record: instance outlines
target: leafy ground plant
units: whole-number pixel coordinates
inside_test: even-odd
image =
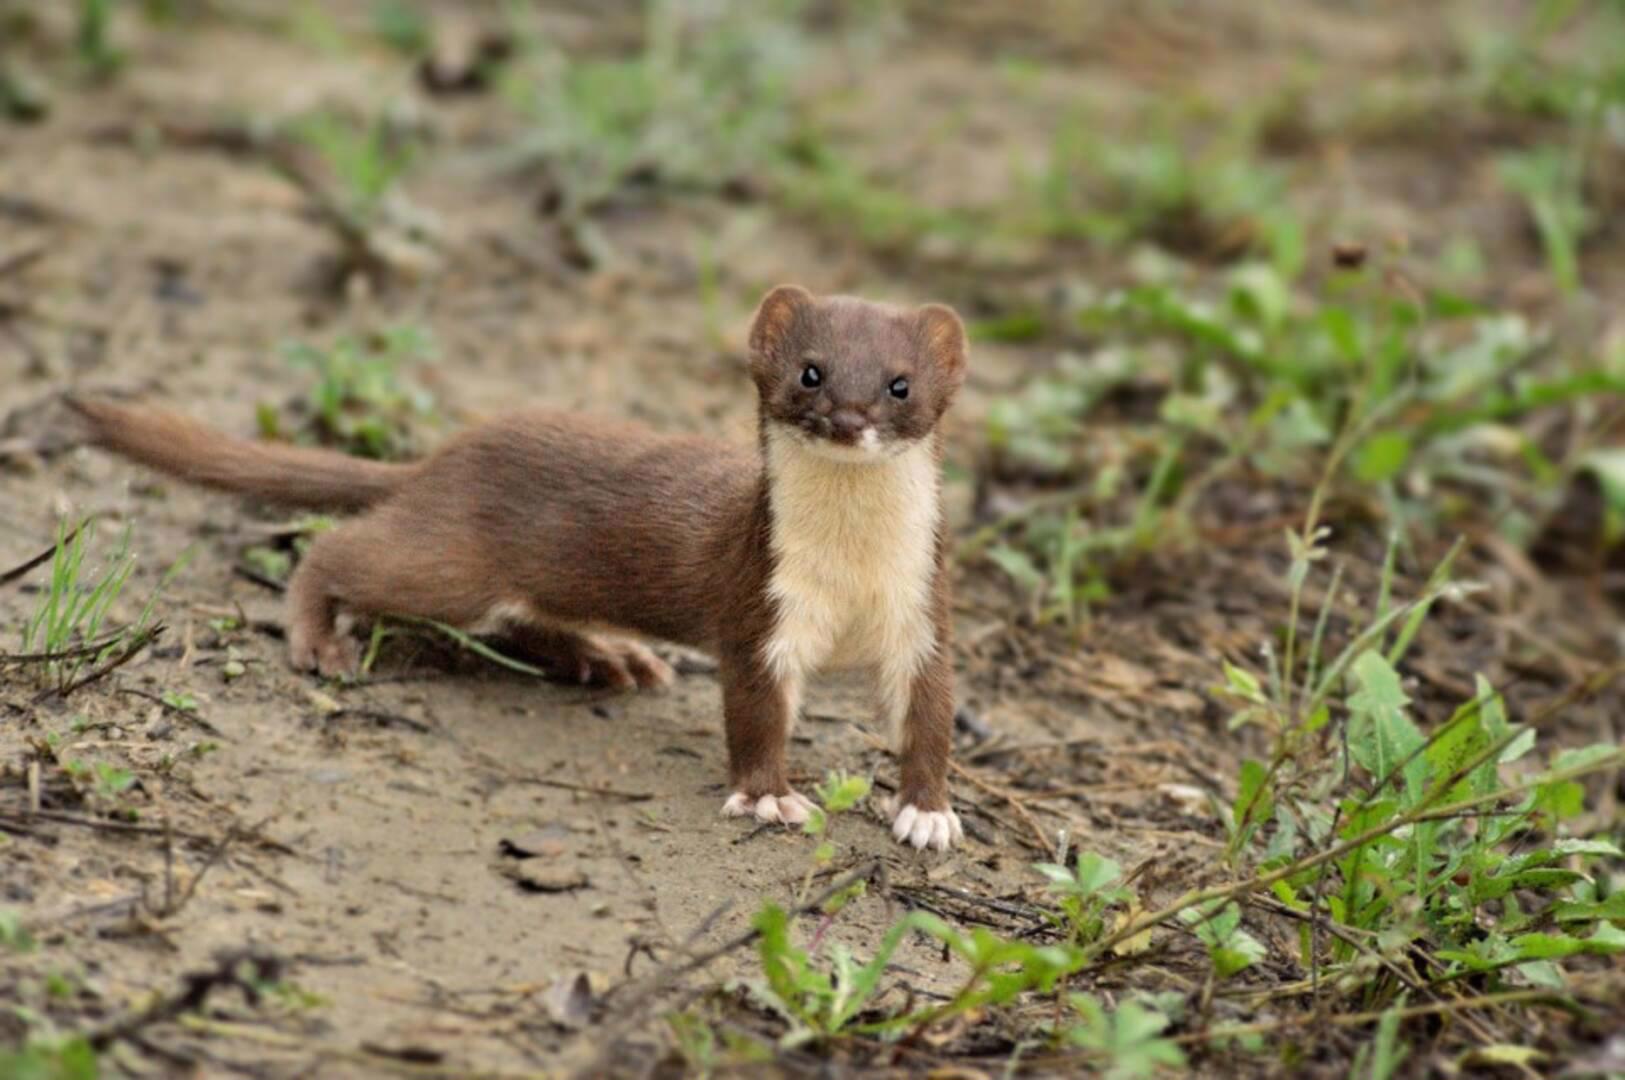
[[[1180,1046],[1163,1035],[1170,1022],[1169,1017],[1151,1006],[1132,999],[1125,1002],[1113,1012],[1108,1012],[1095,997],[1075,993],[1068,1000],[1083,1020],[1068,1031],[1067,1038],[1071,1044],[1094,1053],[1108,1064],[1104,1074],[1117,1080],[1150,1076],[1165,1068],[1180,1068],[1186,1064],[1186,1057]]]
[[[111,26],[115,0],[79,0],[75,45],[81,62],[89,73],[96,78],[108,78],[124,64],[125,54],[113,44]]]
[[[101,1073],[98,1055],[83,1037],[56,1039],[48,1038],[32,1038],[20,1048],[0,1050],[0,1074],[18,1080],[97,1080]]]
[[[1408,534],[1434,532],[1469,515],[1487,519],[1511,542],[1527,545],[1558,512],[1573,477],[1612,461],[1583,436],[1560,444],[1530,434],[1532,420],[1562,413],[1584,431],[1606,421],[1606,404],[1625,394],[1625,367],[1537,327],[1520,314],[1493,312],[1455,296],[1426,296],[1396,273],[1373,265],[1334,274],[1316,302],[1308,302],[1269,264],[1249,264],[1233,269],[1219,298],[1200,297],[1173,283],[1142,284],[1112,293],[1083,309],[1081,325],[1103,343],[1091,358],[1071,358],[988,411],[993,473],[1061,489],[1036,495],[976,533],[961,554],[988,557],[1030,596],[1038,620],[1074,623],[1107,595],[1111,569],[1153,549],[1192,545],[1204,500],[1240,480],[1320,488],[1373,503]],[[1152,382],[1160,387],[1153,417],[1093,423],[1114,396]],[[1620,504],[1615,486],[1605,484],[1610,506]]]
[[[1469,984],[1492,991],[1528,986],[1561,993],[1570,987],[1561,958],[1625,951],[1625,938],[1608,913],[1621,908],[1602,870],[1622,853],[1607,837],[1564,835],[1583,808],[1581,777],[1625,762],[1625,751],[1611,744],[1555,751],[1540,769],[1518,765],[1535,750],[1543,715],[1524,725],[1510,723],[1501,695],[1480,678],[1475,697],[1429,728],[1418,722],[1400,668],[1418,626],[1434,606],[1460,594],[1449,581],[1448,559],[1421,597],[1404,604],[1390,604],[1386,577],[1374,619],[1333,655],[1323,654],[1324,609],[1306,648],[1296,650],[1292,633],[1263,677],[1230,668],[1225,692],[1238,704],[1233,725],[1263,725],[1273,733],[1271,760],[1245,762],[1229,822],[1232,854],[1256,855],[1265,883],[1283,908],[1300,916],[1301,959],[1331,985],[1360,995],[1365,1004],[1395,1002],[1403,993],[1439,995]],[[1294,618],[1312,567],[1325,556],[1313,530],[1295,538],[1289,576]],[[1322,920],[1333,936],[1324,950],[1312,928]],[[1340,602],[1336,570],[1324,604]]]
[[[417,143],[412,133],[382,112],[365,118],[323,111],[308,116],[293,124],[287,134],[303,154],[284,154],[277,159],[281,171],[303,189],[343,244],[340,273],[357,272],[377,277],[422,277],[437,267],[438,222],[404,196],[399,185],[417,157]]]
[[[1265,730],[1273,756],[1246,762],[1228,815],[1233,881],[1188,892],[1147,912],[1117,862],[1092,852],[1038,867],[1053,901],[1048,942],[953,928],[929,912],[915,911],[894,923],[866,962],[835,943],[821,956],[836,911],[826,911],[806,947],[796,943],[796,921],[775,904],[764,905],[755,921],[762,978],[751,991],[785,1023],[779,1049],[863,1040],[910,1041],[1008,1010],[1025,1031],[1044,1002],[1069,1005],[1028,1049],[1045,1068],[1090,1064],[1117,1076],[1144,1076],[1185,1063],[1191,1047],[1301,1055],[1301,1022],[1317,1014],[1336,1026],[1375,1028],[1378,1039],[1358,1064],[1358,1075],[1391,1076],[1407,1057],[1406,1035],[1428,1017],[1459,1012],[1468,1053],[1503,1055],[1508,1051],[1473,1014],[1484,1007],[1506,1010],[1605,994],[1583,959],[1625,953],[1625,935],[1614,925],[1625,913],[1606,869],[1625,857],[1607,835],[1570,835],[1584,802],[1581,779],[1625,766],[1625,751],[1612,744],[1555,751],[1532,767],[1539,729],[1562,705],[1517,725],[1494,689],[1481,682],[1475,697],[1444,718],[1424,719],[1404,687],[1404,658],[1424,618],[1468,591],[1451,580],[1449,558],[1418,597],[1400,602],[1387,577],[1371,618],[1333,639],[1320,612],[1304,639],[1292,634],[1267,651],[1264,672],[1229,667],[1223,695],[1236,702],[1233,728]],[[891,1005],[887,977],[898,948],[915,935],[940,945],[964,973],[959,989],[922,1008]],[[1169,943],[1179,936],[1196,942],[1205,961],[1190,989],[1102,1004],[1100,993],[1139,963],[1169,963]],[[1322,530],[1312,524],[1294,536],[1288,578],[1292,620],[1308,619],[1302,595],[1313,573],[1328,558]],[[1234,1003],[1302,1000],[1319,1004],[1283,1020],[1254,1021]],[[1273,973],[1284,963],[1311,975],[1283,984]],[[1281,940],[1296,940],[1295,956],[1275,953]],[[1339,572],[1323,603],[1337,604]]]
[[[660,0],[647,6],[642,50],[622,59],[584,58],[553,47],[538,33],[522,26],[518,35],[527,44],[524,63],[514,65],[504,82],[507,96],[527,119],[528,131],[509,154],[517,164],[544,164],[555,181],[562,216],[577,218],[640,180],[671,189],[716,187],[746,177],[774,154],[791,133],[789,81],[805,61],[803,40],[794,23],[798,2],[725,3],[709,13],[699,7]]]
[[[1106,912],[1109,907],[1133,899],[1133,894],[1122,885],[1123,870],[1118,863],[1092,852],[1080,852],[1073,867],[1051,863],[1040,863],[1034,868],[1049,880],[1049,892],[1058,899],[1056,925],[1063,928],[1069,940],[1076,945],[1086,945],[1098,939],[1106,929]]]
[[[296,402],[297,426],[286,432],[279,411],[263,403],[258,410],[261,435],[268,438],[295,437],[375,459],[387,460],[420,454],[419,426],[437,417],[433,395],[410,374],[411,368],[433,353],[432,339],[415,325],[399,325],[368,335],[344,335],[325,347],[303,342],[286,347],[289,364],[314,373],[315,379],[306,397]]]
[[[1584,202],[1579,164],[1574,155],[1555,147],[1548,146],[1504,156],[1500,163],[1499,175],[1504,184],[1523,199],[1537,231],[1553,277],[1564,292],[1573,294],[1581,288],[1579,247],[1594,218]]]
[[[1044,171],[1031,182],[1040,219],[1031,226],[1047,237],[1088,239],[1113,248],[1148,239],[1172,251],[1230,260],[1255,249],[1278,256],[1277,266],[1291,278],[1301,262],[1301,240],[1290,216],[1283,209],[1284,186],[1280,176],[1255,154],[1253,126],[1246,117],[1231,121],[1218,135],[1193,148],[1195,134],[1214,120],[1165,109],[1146,119],[1147,137],[1126,139],[1101,133],[1081,115],[1057,125]]]
[[[76,685],[83,671],[99,669],[118,656],[131,654],[143,647],[159,632],[152,619],[155,605],[164,587],[191,557],[185,552],[165,573],[132,623],[110,630],[106,623],[137,562],[130,550],[131,527],[125,526],[111,552],[104,552],[99,566],[86,560],[96,533],[95,519],[87,519],[71,530],[62,523],[51,562],[50,580],[34,610],[21,627],[21,649],[10,661],[32,667],[40,683],[62,694]]]

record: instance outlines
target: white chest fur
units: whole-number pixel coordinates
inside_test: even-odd
[[[776,565],[768,588],[779,612],[776,630],[764,647],[766,660],[779,677],[798,685],[803,675],[819,669],[874,667],[889,705],[902,705],[897,697],[934,645],[931,605],[937,530],[941,513],[938,467],[930,444],[922,443],[893,456],[865,461],[831,460],[787,433],[770,431],[765,448],[773,514],[772,547]]]

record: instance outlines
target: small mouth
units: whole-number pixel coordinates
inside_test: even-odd
[[[886,444],[880,439],[878,431],[872,427],[866,427],[855,433],[840,434],[827,430],[819,430],[811,424],[787,426],[795,443],[816,456],[829,460],[855,464],[869,464],[883,460],[888,456]]]
[[[848,428],[837,428],[822,416],[806,416],[794,428],[804,441],[815,441],[843,447],[878,446],[878,432],[869,424],[855,430]]]

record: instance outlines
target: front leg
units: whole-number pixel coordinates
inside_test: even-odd
[[[941,632],[923,661],[900,670],[879,670],[880,698],[897,731],[901,777],[898,795],[887,808],[893,815],[893,834],[898,841],[943,851],[964,838],[960,820],[950,806],[947,779],[952,740],[954,705],[954,677],[950,646]]]
[[[800,678],[776,675],[754,656],[723,656],[720,667],[731,793],[721,812],[730,816],[754,815],[758,820],[794,825],[806,822],[812,803],[791,788],[787,777],[786,750],[789,732],[799,705]]]

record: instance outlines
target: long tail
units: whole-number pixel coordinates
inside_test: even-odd
[[[89,422],[93,443],[193,484],[257,497],[291,507],[340,510],[361,510],[394,494],[416,471],[416,465],[377,462],[330,451],[236,439],[176,413],[144,407],[119,405],[71,396],[65,402]]]

